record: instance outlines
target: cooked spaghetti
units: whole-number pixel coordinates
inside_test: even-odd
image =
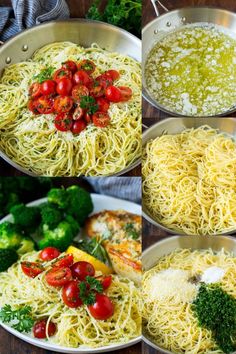
[[[139,63],[127,56],[106,51],[94,44],[89,48],[83,48],[73,43],[67,42],[61,42],[48,45],[38,50],[30,60],[10,66],[6,68],[0,81],[0,148],[6,155],[21,166],[38,175],[57,176],[71,176],[88,175],[93,176],[114,174],[131,165],[141,155],[141,76]],[[86,129],[76,136],[69,132],[60,132],[55,128],[52,115],[35,115],[27,109],[29,87],[34,80],[34,76],[39,74],[42,70],[49,66],[58,69],[65,60],[73,60],[78,61],[84,59],[92,60],[96,65],[95,76],[115,67],[120,72],[120,77],[117,81],[117,85],[130,87],[132,91],[132,97],[129,101],[116,104],[111,104],[108,112],[111,119],[110,125],[102,129],[90,124]]]
[[[143,178],[143,200],[151,216],[161,224],[173,230],[192,235],[197,234],[216,234],[230,231],[236,228],[236,143],[229,137],[207,126],[201,126],[201,128],[185,130],[181,133],[174,135],[166,134],[148,142],[144,149],[142,170]]]
[[[191,304],[197,294],[198,286],[194,282],[190,283],[191,279],[200,277],[208,269],[213,266],[219,267],[224,270],[224,274],[219,283],[224,291],[236,298],[236,258],[222,249],[219,253],[214,253],[211,249],[207,250],[200,250],[192,251],[188,249],[181,249],[173,252],[159,259],[157,264],[152,268],[144,273],[143,278],[143,327],[145,335],[147,336],[159,346],[169,350],[174,353],[197,354],[211,354],[222,353],[214,341],[211,331],[200,327],[197,320],[191,308]],[[169,284],[167,279],[165,286],[159,287],[156,280],[157,287],[153,287],[155,283],[154,279],[163,272],[178,272],[186,273],[189,284],[196,289],[192,291],[192,296],[183,293],[180,297],[182,284],[174,284],[178,292],[171,290],[174,289],[173,284]]]
[[[8,304],[14,307],[28,305],[32,308],[32,314],[35,320],[48,317],[48,323],[51,319],[57,326],[57,331],[54,337],[48,337],[49,342],[62,346],[69,347],[75,347],[84,346],[93,348],[120,343],[125,343],[141,334],[140,296],[138,290],[132,282],[125,278],[121,278],[115,275],[113,277],[112,284],[107,291],[107,294],[112,301],[115,307],[114,315],[105,321],[100,321],[93,318],[85,305],[75,309],[67,307],[62,300],[61,290],[49,286],[45,280],[45,271],[35,278],[30,278],[23,273],[21,267],[20,262],[17,262],[5,272],[0,274],[0,307]],[[32,252],[23,256],[20,260],[36,261],[38,256],[38,252]]]

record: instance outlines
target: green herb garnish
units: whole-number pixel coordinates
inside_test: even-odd
[[[194,301],[192,305],[192,309],[194,313],[197,317],[199,326],[207,329],[212,331],[213,337],[220,349],[226,354],[234,352],[236,349],[236,299],[232,296],[227,293],[218,285],[210,285],[202,284],[199,290],[197,297]]]
[[[10,305],[6,304],[0,311],[0,320],[5,323],[9,323],[13,321],[15,322],[10,326],[20,332],[30,332],[34,324],[34,321],[31,315],[31,310],[32,310],[30,306],[25,306],[20,308],[16,310],[12,310]]]
[[[38,81],[40,83],[44,82],[44,81],[52,78],[52,75],[54,71],[54,68],[53,67],[49,67],[41,71],[38,75],[35,75],[34,74],[33,79]]]
[[[80,292],[79,296],[83,303],[87,305],[91,305],[95,303],[96,301],[96,293],[102,293],[103,291],[103,287],[101,282],[93,277],[87,276],[85,281],[79,283],[79,288]]]
[[[128,236],[134,239],[135,240],[139,238],[139,234],[135,229],[134,224],[130,223],[127,223],[124,228],[125,228],[125,230]]]
[[[80,102],[80,106],[82,109],[86,109],[88,114],[94,114],[98,109],[98,105],[96,103],[96,99],[91,96],[82,96]]]
[[[102,243],[104,239],[103,238],[99,240],[95,238],[94,238],[90,240],[81,240],[77,242],[74,242],[75,246],[82,250],[83,251],[93,256],[98,259],[104,263],[108,262],[109,261],[107,253],[105,249],[102,245],[101,243]]]

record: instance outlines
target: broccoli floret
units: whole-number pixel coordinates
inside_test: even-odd
[[[67,207],[67,213],[73,216],[81,226],[82,225],[84,224],[85,220],[88,216],[93,210],[93,205],[92,200],[90,195],[87,191],[83,189],[78,186],[72,186],[66,189],[67,195],[68,204]]]
[[[0,249],[0,272],[6,271],[8,268],[18,260],[18,256],[15,250],[13,249]]]
[[[21,243],[21,241],[23,237],[22,233],[19,230],[17,226],[9,222],[4,222],[0,224],[0,249],[18,249]]]
[[[79,224],[71,215],[67,215],[65,218],[65,222],[66,220],[70,225],[72,229],[73,237],[74,239],[75,235],[76,237],[80,229],[80,225]]]
[[[58,248],[61,251],[65,251],[71,243],[73,239],[74,235],[73,234],[73,228],[70,224],[70,223],[66,221],[61,221],[58,225],[54,230],[49,230],[46,225],[42,228],[44,229],[43,233],[43,237],[44,238],[39,241],[39,248],[42,249],[46,247],[51,246]]]
[[[48,201],[50,203],[55,204],[61,209],[66,209],[68,205],[67,194],[66,190],[62,188],[52,188],[47,195]]]
[[[18,204],[14,206],[13,206],[10,211],[13,216],[14,219],[14,223],[17,225],[23,230],[28,233],[29,232],[30,233],[34,232],[36,228],[37,228],[41,221],[40,208],[36,207],[28,207],[23,204]]]
[[[36,244],[35,243],[31,237],[25,237],[23,238],[22,238],[19,248],[17,250],[18,255],[20,255],[20,256],[26,253],[31,252],[35,249]]]
[[[42,224],[48,225],[49,230],[50,229],[54,229],[63,219],[63,213],[62,211],[58,209],[56,205],[47,204],[43,204],[45,205],[41,206],[41,210]]]

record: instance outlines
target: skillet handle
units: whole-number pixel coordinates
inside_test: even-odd
[[[159,8],[158,10],[158,5],[166,12],[170,11],[164,6],[160,0],[151,0],[153,6],[157,17],[161,16],[160,15]]]

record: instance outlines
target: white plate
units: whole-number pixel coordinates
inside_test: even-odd
[[[21,333],[15,330],[6,324],[0,323],[1,326],[9,332],[19,338],[35,346],[39,347],[56,352],[71,354],[93,353],[112,352],[116,350],[131,346],[137,343],[141,340],[141,336],[133,339],[125,343],[119,343],[111,345],[98,348],[81,347],[79,348],[71,348],[59,346],[56,345],[47,341],[35,339],[30,335]],[[129,212],[141,215],[141,206],[137,204],[128,201],[115,198],[103,195],[95,194],[91,194],[94,206],[93,214],[99,212],[103,210],[115,210],[122,209]],[[47,201],[47,198],[43,198],[30,203],[27,205],[35,206]],[[0,220],[0,223],[7,221],[12,221],[12,217],[9,215]]]

